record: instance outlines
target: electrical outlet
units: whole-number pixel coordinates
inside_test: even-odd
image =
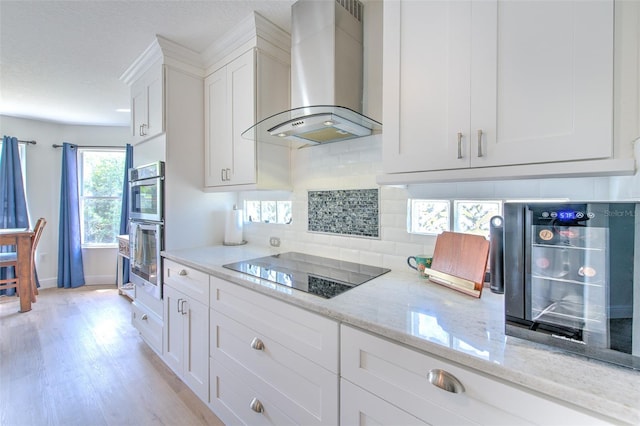
[[[270,245],[273,247],[280,247],[281,242],[279,237],[270,237]]]

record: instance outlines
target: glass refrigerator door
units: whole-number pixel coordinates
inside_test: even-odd
[[[608,229],[603,227],[585,226],[578,224],[565,225],[552,221],[547,224],[532,224],[530,279],[531,300],[529,318],[536,328],[541,325],[553,328],[558,334],[596,346],[603,347],[608,345],[608,329],[607,314],[609,275],[607,258],[608,254]]]

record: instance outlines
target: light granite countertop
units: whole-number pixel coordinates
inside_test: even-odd
[[[224,264],[282,252],[271,248],[246,246],[220,246],[164,251],[163,257],[328,317],[343,323],[352,325],[414,348],[466,366],[484,374],[522,387],[529,391],[574,405],[585,411],[590,411],[610,417],[623,423],[640,424],[640,372],[570,354],[558,349],[505,335],[503,297],[486,289],[479,300],[421,279],[409,271],[392,271],[330,299],[323,298],[223,268]]]

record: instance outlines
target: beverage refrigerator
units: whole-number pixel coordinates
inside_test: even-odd
[[[551,345],[595,359],[635,369],[640,369],[640,202],[506,202],[504,209],[504,253],[505,331],[509,335]]]

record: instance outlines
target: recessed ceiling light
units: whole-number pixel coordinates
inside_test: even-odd
[[[120,108],[115,110],[117,111],[115,112],[127,112],[127,113],[131,112],[131,110],[127,108]]]

